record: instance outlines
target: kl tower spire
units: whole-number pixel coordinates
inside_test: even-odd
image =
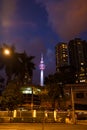
[[[39,65],[40,69],[40,86],[44,86],[44,72],[45,66],[43,58],[43,53],[41,56],[40,67]]]

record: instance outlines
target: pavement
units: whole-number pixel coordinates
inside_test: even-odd
[[[79,120],[78,119],[77,124],[87,125],[87,120]]]
[[[0,130],[87,130],[87,125],[77,124],[76,125],[70,124],[55,123],[0,123]]]

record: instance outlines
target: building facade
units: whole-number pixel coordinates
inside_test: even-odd
[[[70,99],[66,101],[66,106],[69,108],[70,105],[72,108],[72,103],[74,104],[74,108],[77,110],[87,110],[87,84],[66,84],[64,88],[64,92],[66,97],[70,97],[66,99]],[[72,101],[72,95],[73,96],[73,103]],[[71,91],[72,88],[72,93]]]
[[[59,72],[60,71],[59,68],[65,66],[67,66],[69,64],[68,59],[68,47],[67,43],[60,42],[62,43],[58,43],[55,48],[56,56],[56,71]]]
[[[76,83],[82,83],[86,82],[87,76],[87,42],[83,40],[79,39],[81,38],[76,38],[73,40],[69,41],[68,47],[69,55],[69,62],[72,68],[73,67],[75,69],[76,75]]]

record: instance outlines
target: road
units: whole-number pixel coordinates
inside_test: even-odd
[[[80,125],[66,124],[62,124],[54,123],[56,124],[52,123],[47,123],[43,124],[39,123],[0,123],[0,130],[87,130],[87,125],[82,125],[78,124]]]

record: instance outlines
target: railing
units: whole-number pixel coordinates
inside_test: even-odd
[[[51,122],[49,123],[69,123],[71,122],[72,124],[72,118],[71,118],[66,115],[70,114],[66,111],[55,111],[57,110],[51,111],[45,111],[33,110],[27,111],[15,110],[13,111],[0,111],[0,123],[8,122],[19,123],[17,122],[22,123],[32,123],[30,122],[34,123],[33,122],[39,123],[43,123],[43,122],[47,123]],[[81,114],[79,115],[78,113],[77,120],[87,120],[87,114]]]

